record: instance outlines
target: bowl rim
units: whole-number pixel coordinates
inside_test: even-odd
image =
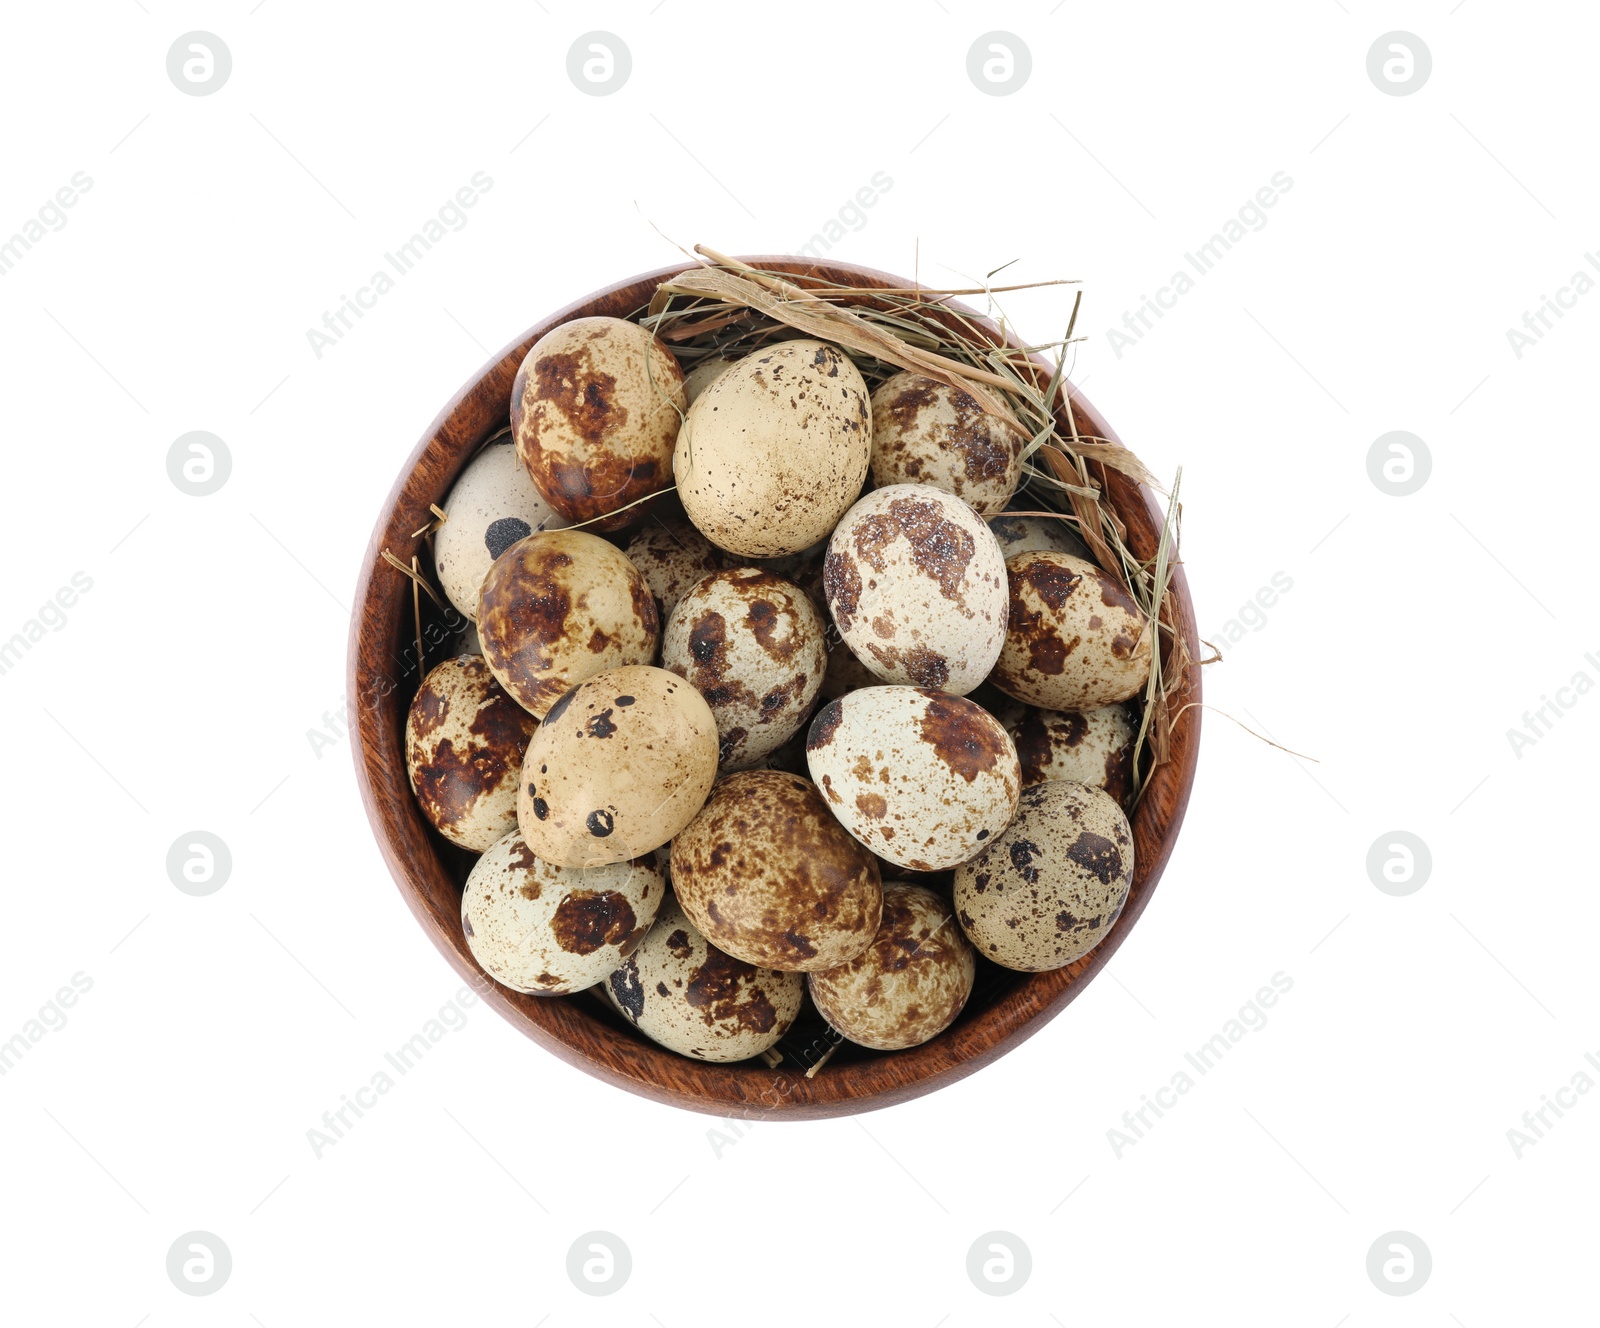
[[[1176,693],[1171,759],[1155,770],[1134,816],[1135,874],[1127,902],[1108,935],[1087,956],[1061,969],[1025,975],[995,1002],[924,1045],[837,1066],[812,1078],[790,1068],[767,1069],[751,1062],[713,1064],[682,1057],[597,1017],[583,998],[523,995],[493,982],[475,965],[459,925],[459,905],[441,907],[459,888],[446,870],[433,835],[410,792],[394,694],[399,688],[387,670],[408,623],[410,586],[380,555],[385,547],[405,558],[420,546],[428,502],[441,502],[455,478],[495,428],[495,399],[504,423],[515,371],[532,343],[558,324],[599,313],[623,316],[643,306],[658,282],[698,265],[682,263],[617,281],[545,317],[491,358],[448,402],[412,449],[383,504],[359,573],[347,655],[347,702],[356,722],[348,726],[362,802],[388,869],[413,915],[454,970],[498,1013],[540,1046],[605,1082],[659,1102],[702,1113],[751,1119],[803,1119],[848,1115],[894,1105],[956,1082],[1019,1045],[1062,1011],[1099,973],[1140,918],[1167,865],[1181,827],[1197,769],[1201,711],[1200,665],[1192,661]],[[1091,463],[1129,533],[1130,548],[1140,558],[1151,556],[1164,516],[1148,488],[1109,468]],[[861,286],[905,287],[905,279],[844,261],[763,254],[739,260],[755,267]],[[1191,661],[1200,660],[1195,614],[1182,563],[1172,569],[1171,588]],[[1060,399],[1072,409],[1081,432],[1121,442],[1099,412],[1066,380]],[[999,329],[977,312],[955,303],[954,310],[999,336]],[[1068,428],[1064,405],[1057,405],[1058,423]]]

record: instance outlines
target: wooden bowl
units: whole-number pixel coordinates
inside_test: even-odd
[[[456,476],[486,438],[507,423],[512,380],[529,347],[554,326],[585,315],[629,316],[647,304],[659,281],[684,269],[670,268],[620,282],[547,317],[487,364],[447,405],[406,460],[374,531],[359,579],[348,659],[348,687],[357,775],[370,822],[393,877],[420,925],[454,968],[504,1017],[546,1050],[612,1084],[664,1103],[722,1116],[769,1119],[829,1117],[876,1109],[924,1094],[968,1075],[1038,1031],[1086,987],[1138,920],[1164,869],[1180,828],[1196,769],[1200,728],[1200,669],[1191,664],[1175,701],[1171,760],[1157,769],[1132,820],[1137,864],[1127,903],[1109,935],[1088,955],[1063,969],[1039,974],[1011,974],[989,967],[962,1018],[935,1040],[914,1049],[878,1054],[847,1044],[811,1079],[798,1068],[708,1064],[682,1057],[643,1039],[592,993],[560,998],[519,994],[493,983],[476,967],[459,922],[461,887],[474,858],[447,843],[427,825],[409,788],[402,738],[407,711],[419,681],[412,583],[380,556],[385,548],[407,565],[415,552],[427,565],[427,551],[417,534],[430,520],[429,504],[442,504]],[[1163,517],[1150,492],[1119,473],[1093,467],[1127,530],[1126,542],[1137,557],[1153,558]],[[764,269],[810,274],[859,287],[906,287],[906,280],[844,263],[812,263],[798,258],[764,257],[746,260]],[[1171,581],[1191,658],[1200,658],[1192,603],[1181,566]],[[1079,432],[1115,440],[1116,435],[1087,401],[1071,395]],[[437,662],[424,639],[425,668]]]

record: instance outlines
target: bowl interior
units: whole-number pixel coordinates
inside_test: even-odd
[[[819,1117],[872,1109],[922,1094],[970,1073],[1038,1030],[1090,981],[1136,923],[1166,864],[1182,820],[1198,757],[1200,669],[1191,664],[1174,699],[1171,759],[1156,769],[1132,818],[1136,866],[1127,904],[1108,936],[1088,955],[1065,968],[1041,974],[1013,974],[982,961],[974,995],[957,1023],[926,1045],[894,1053],[876,1053],[842,1042],[815,1074],[805,1072],[831,1044],[826,1027],[813,1011],[779,1045],[785,1061],[773,1069],[758,1061],[716,1066],[684,1058],[648,1042],[617,1016],[597,989],[571,997],[537,997],[509,991],[482,974],[469,952],[459,922],[460,889],[476,856],[447,844],[424,820],[409,787],[402,742],[407,709],[425,670],[445,657],[462,620],[439,610],[382,556],[385,550],[407,565],[415,554],[427,570],[429,553],[419,533],[482,442],[507,423],[512,381],[528,347],[553,327],[578,316],[634,316],[676,267],[634,278],[592,295],[540,322],[484,367],[444,409],[406,461],[377,524],[362,568],[347,665],[352,739],[363,802],[389,869],[414,915],[447,960],[497,1010],[540,1045],[602,1079],[654,1099],[719,1115]],[[1163,517],[1151,494],[1116,470],[1092,467],[1127,531],[1126,544],[1141,560],[1154,557]],[[756,266],[862,287],[908,286],[904,279],[845,264],[765,256],[746,260]],[[1200,658],[1192,604],[1181,565],[1171,578],[1180,627],[1194,660]],[[1069,395],[1079,433],[1117,441],[1113,431],[1080,394]]]

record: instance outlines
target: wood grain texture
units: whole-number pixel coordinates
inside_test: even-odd
[[[1173,733],[1171,761],[1156,770],[1132,821],[1137,861],[1127,904],[1109,935],[1091,954],[1061,970],[1019,977],[990,1004],[969,1010],[945,1033],[922,1047],[830,1064],[808,1080],[798,1070],[704,1064],[667,1052],[609,1017],[603,1005],[587,997],[545,998],[514,993],[488,980],[471,957],[459,924],[460,883],[466,862],[427,826],[409,789],[402,740],[406,712],[417,685],[410,582],[379,556],[385,548],[407,563],[422,543],[415,537],[480,443],[507,421],[512,380],[529,347],[550,328],[580,315],[628,316],[646,304],[659,281],[684,269],[676,266],[613,285],[544,319],[493,359],[442,411],[405,462],[371,539],[359,578],[348,658],[348,689],[356,770],[366,811],[390,872],[420,925],[452,966],[487,1002],[542,1047],[609,1083],[658,1101],[706,1113],[754,1119],[802,1119],[851,1114],[903,1102],[969,1075],[1041,1029],[1092,981],[1138,921],[1172,853],[1195,776],[1200,732],[1201,669],[1192,664],[1172,704],[1180,717]],[[1163,518],[1152,494],[1118,472],[1090,465],[1127,529],[1127,545],[1142,560],[1154,557]],[[849,265],[780,257],[745,259],[766,269],[809,274],[857,286],[908,286],[904,279]],[[1193,659],[1201,658],[1195,618],[1182,566],[1172,578],[1180,623]],[[1114,431],[1081,395],[1069,395],[1079,432],[1116,441]]]

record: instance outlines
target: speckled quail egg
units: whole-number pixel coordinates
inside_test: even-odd
[[[702,693],[717,719],[722,768],[732,771],[753,765],[792,737],[805,723],[826,671],[825,623],[810,598],[798,587],[762,569],[743,567],[718,572],[701,580],[681,598],[663,632],[661,666],[685,678]]]
[[[515,826],[518,779],[525,750],[539,723],[498,685],[481,656],[468,654],[444,661],[428,673],[411,704],[406,722],[405,749],[410,784],[427,819],[451,842],[474,851],[483,852]]]
[[[1012,698],[1047,709],[1079,711],[1125,700],[1143,691],[1149,680],[1152,635],[1142,614],[1126,591],[1092,563],[1060,552],[1038,551],[1017,555],[1008,562],[1009,617],[1004,644],[990,680]]]
[[[617,531],[644,517],[648,504],[618,510],[668,486],[674,448],[685,406],[683,373],[666,345],[638,324],[611,317],[584,317],[556,326],[531,347],[518,371],[512,387],[511,420],[519,458],[549,505],[571,522],[595,522],[591,529]]]
[[[787,971],[829,968],[850,960],[869,944],[881,921],[882,889],[876,861],[834,818],[816,787],[804,778],[778,771],[753,769],[721,778],[698,815],[672,840],[671,877],[680,905],[713,944],[746,962]]]
[[[823,686],[819,694],[819,703],[823,703],[863,687],[881,685],[881,680],[861,663],[839,637],[835,629],[828,634],[828,661]]]
[[[511,546],[496,560],[481,588],[477,619],[484,655],[497,680],[524,707],[539,717],[573,685],[608,668],[652,662],[659,640],[659,619],[655,599],[641,574],[619,549],[586,531],[562,530],[535,534]]]
[[[828,640],[828,662],[823,687],[818,697],[825,702],[862,687],[879,685],[882,681],[863,665],[836,634],[830,634]]]
[[[923,374],[907,371],[893,375],[872,392],[872,479],[877,488],[904,483],[930,485],[957,495],[983,516],[1002,511],[1015,492],[1022,474],[1022,455],[1029,436],[1013,419],[989,414],[971,394]]]
[[[673,461],[680,499],[690,519],[716,545],[746,558],[773,558],[799,552],[827,535],[859,493],[869,465],[871,421],[865,382],[846,354],[835,345],[804,339],[779,343],[746,356],[707,387],[689,410]]]
[[[476,617],[480,586],[494,561],[513,543],[538,531],[565,527],[569,523],[553,511],[535,487],[517,457],[515,443],[510,438],[487,445],[459,475],[442,506],[447,518],[434,534],[434,559],[439,582],[450,602],[470,619]]]
[[[822,591],[822,574],[828,540],[824,539],[795,554],[773,559],[740,559],[730,554],[723,554],[724,566],[746,565],[758,567],[794,583],[807,593],[823,615],[827,613],[825,597]]]
[[[717,355],[703,359],[692,369],[686,373],[684,387],[687,404],[691,406],[709,385],[735,364],[737,360]]]
[[[805,755],[805,733],[803,725],[792,737],[762,759],[752,768],[782,771],[805,778],[809,778]]]
[[[539,859],[515,829],[484,852],[470,873],[462,895],[461,920],[468,946],[481,968],[499,983],[523,993],[565,994],[593,987],[630,956],[648,932],[666,894],[665,881],[651,854],[634,860],[587,868],[564,867]]]
[[[1134,750],[1139,724],[1127,705],[1118,703],[1080,712],[1047,711],[1010,701],[996,713],[1017,746],[1024,788],[1049,780],[1069,780],[1104,789],[1122,806],[1132,791]]]
[[[823,582],[829,609],[846,645],[868,669],[884,681],[930,687],[961,696],[975,687],[989,674],[1004,644],[1007,618],[1007,578],[999,547],[982,518],[958,497],[927,486],[899,484],[869,492],[843,516],[829,542]]]
[[[807,981],[814,1004],[831,1026],[851,1041],[876,1050],[896,1050],[922,1044],[947,1028],[962,1011],[974,985],[976,966],[973,950],[957,923],[949,900],[919,885],[894,881],[884,883],[883,918],[871,944],[852,960],[835,968],[809,973]]]
[[[700,580],[723,567],[725,557],[686,519],[679,517],[665,519],[652,515],[629,542],[626,553],[645,579],[656,599],[663,627],[683,594]]]
[[[1050,780],[1024,790],[1015,822],[997,840],[955,871],[954,901],[960,925],[980,952],[1005,968],[1042,972],[1066,965],[1088,953],[1111,929],[1126,902],[1134,870],[1134,845],[1126,814],[1105,791],[1074,782]]]
[[[468,620],[452,647],[452,653],[458,655],[467,654],[482,655],[482,646],[475,622]]]
[[[798,973],[777,971],[748,964],[711,945],[670,895],[645,941],[606,981],[603,989],[614,1007],[645,1036],[674,1052],[708,1062],[727,1063],[751,1058],[779,1042],[801,1010],[805,979]]]
[[[551,707],[526,751],[518,800],[518,825],[537,856],[564,866],[595,866],[639,857],[670,841],[699,811],[716,777],[717,727],[709,706],[692,686],[676,675],[652,666],[631,666],[600,672],[566,693]]]
[[[807,736],[807,765],[835,817],[877,857],[919,871],[938,871],[964,861],[1005,828],[1017,807],[1021,771],[1013,742],[998,720],[972,701],[933,690],[898,686],[865,687],[829,702],[816,713]]]
[[[1048,550],[1068,553],[1089,560],[1090,550],[1066,519],[1001,513],[988,519],[988,525],[995,536],[1007,561],[1021,553]]]

